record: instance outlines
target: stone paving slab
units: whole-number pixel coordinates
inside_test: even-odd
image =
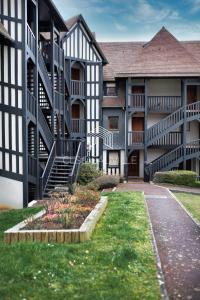
[[[200,229],[187,214],[169,192],[166,188],[165,188],[143,183],[144,184],[121,184],[117,189],[117,191],[144,191],[146,201],[148,208],[154,234],[165,280],[165,283],[169,298],[173,300],[177,299],[188,300],[200,300]]]

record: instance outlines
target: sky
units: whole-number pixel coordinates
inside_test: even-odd
[[[96,32],[96,37],[98,41],[149,41],[161,27],[164,26],[174,35],[180,40],[200,40],[200,0],[118,0],[53,0],[58,9],[65,20],[77,14],[82,14],[92,32]]]

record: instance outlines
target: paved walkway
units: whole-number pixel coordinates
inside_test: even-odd
[[[148,208],[159,255],[161,261],[162,269],[165,279],[166,288],[170,299],[200,300],[200,229],[192,220],[171,195],[166,188],[165,188],[143,183],[129,184],[120,184],[116,191],[144,191]]]

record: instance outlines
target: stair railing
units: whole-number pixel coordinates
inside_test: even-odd
[[[42,75],[44,82],[46,86],[47,92],[49,96],[51,104],[52,104],[52,85],[48,74],[48,70],[47,69],[42,55],[39,49],[38,54],[38,59],[39,65]]]
[[[150,177],[152,177],[154,173],[160,171],[168,169],[171,169],[171,166],[177,167],[176,163],[178,165],[181,161],[186,160],[190,158],[194,155],[198,153],[199,153],[200,156],[200,140],[196,140],[186,144],[186,146],[182,145],[178,147],[156,159],[146,166],[146,172],[149,173]],[[184,154],[184,150],[185,148],[185,152]]]
[[[39,105],[38,106],[38,118],[41,129],[44,133],[44,137],[43,137],[46,142],[48,143],[47,148],[48,146],[50,150],[51,149],[53,142],[53,136],[51,131],[49,127],[42,111]]]
[[[77,180],[77,178],[81,163],[84,161],[84,157],[85,151],[84,152],[85,146],[85,141],[80,141],[78,147],[76,155],[73,166],[72,170],[69,176],[69,183],[72,184],[76,182]]]
[[[43,197],[43,193],[45,189],[48,179],[51,169],[53,165],[56,154],[56,141],[54,141],[53,145],[48,158],[47,163],[43,172],[42,176],[40,178],[40,194],[41,198]]]
[[[182,107],[177,110],[168,116],[149,128],[147,131],[147,144],[148,146],[152,144],[161,137],[165,134],[172,130],[176,127],[180,126],[183,123],[184,119],[184,113],[186,110],[186,120],[189,121],[196,118],[198,115],[200,120],[200,101],[197,102],[190,104],[189,103],[186,107]]]

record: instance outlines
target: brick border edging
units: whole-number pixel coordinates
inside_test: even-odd
[[[143,191],[143,193],[144,201],[146,209],[148,221],[149,221],[149,227],[151,235],[151,239],[152,247],[156,260],[157,274],[157,276],[160,288],[161,298],[164,300],[169,300],[169,299],[165,283],[164,272],[163,274],[162,267],[160,257],[159,255],[157,246],[155,236],[153,230],[152,222],[151,221],[148,207],[144,193]]]
[[[108,200],[106,196],[101,196],[100,200],[95,207],[90,213],[85,220],[79,229],[61,230],[19,230],[26,225],[27,219],[19,223],[13,227],[9,229],[4,232],[4,239],[5,243],[10,244],[18,242],[43,242],[56,243],[54,242],[61,243],[78,243],[83,242],[89,240],[94,229],[97,223],[105,210],[106,206],[107,206]],[[34,220],[40,217],[45,213],[45,210],[43,210],[33,216]]]

